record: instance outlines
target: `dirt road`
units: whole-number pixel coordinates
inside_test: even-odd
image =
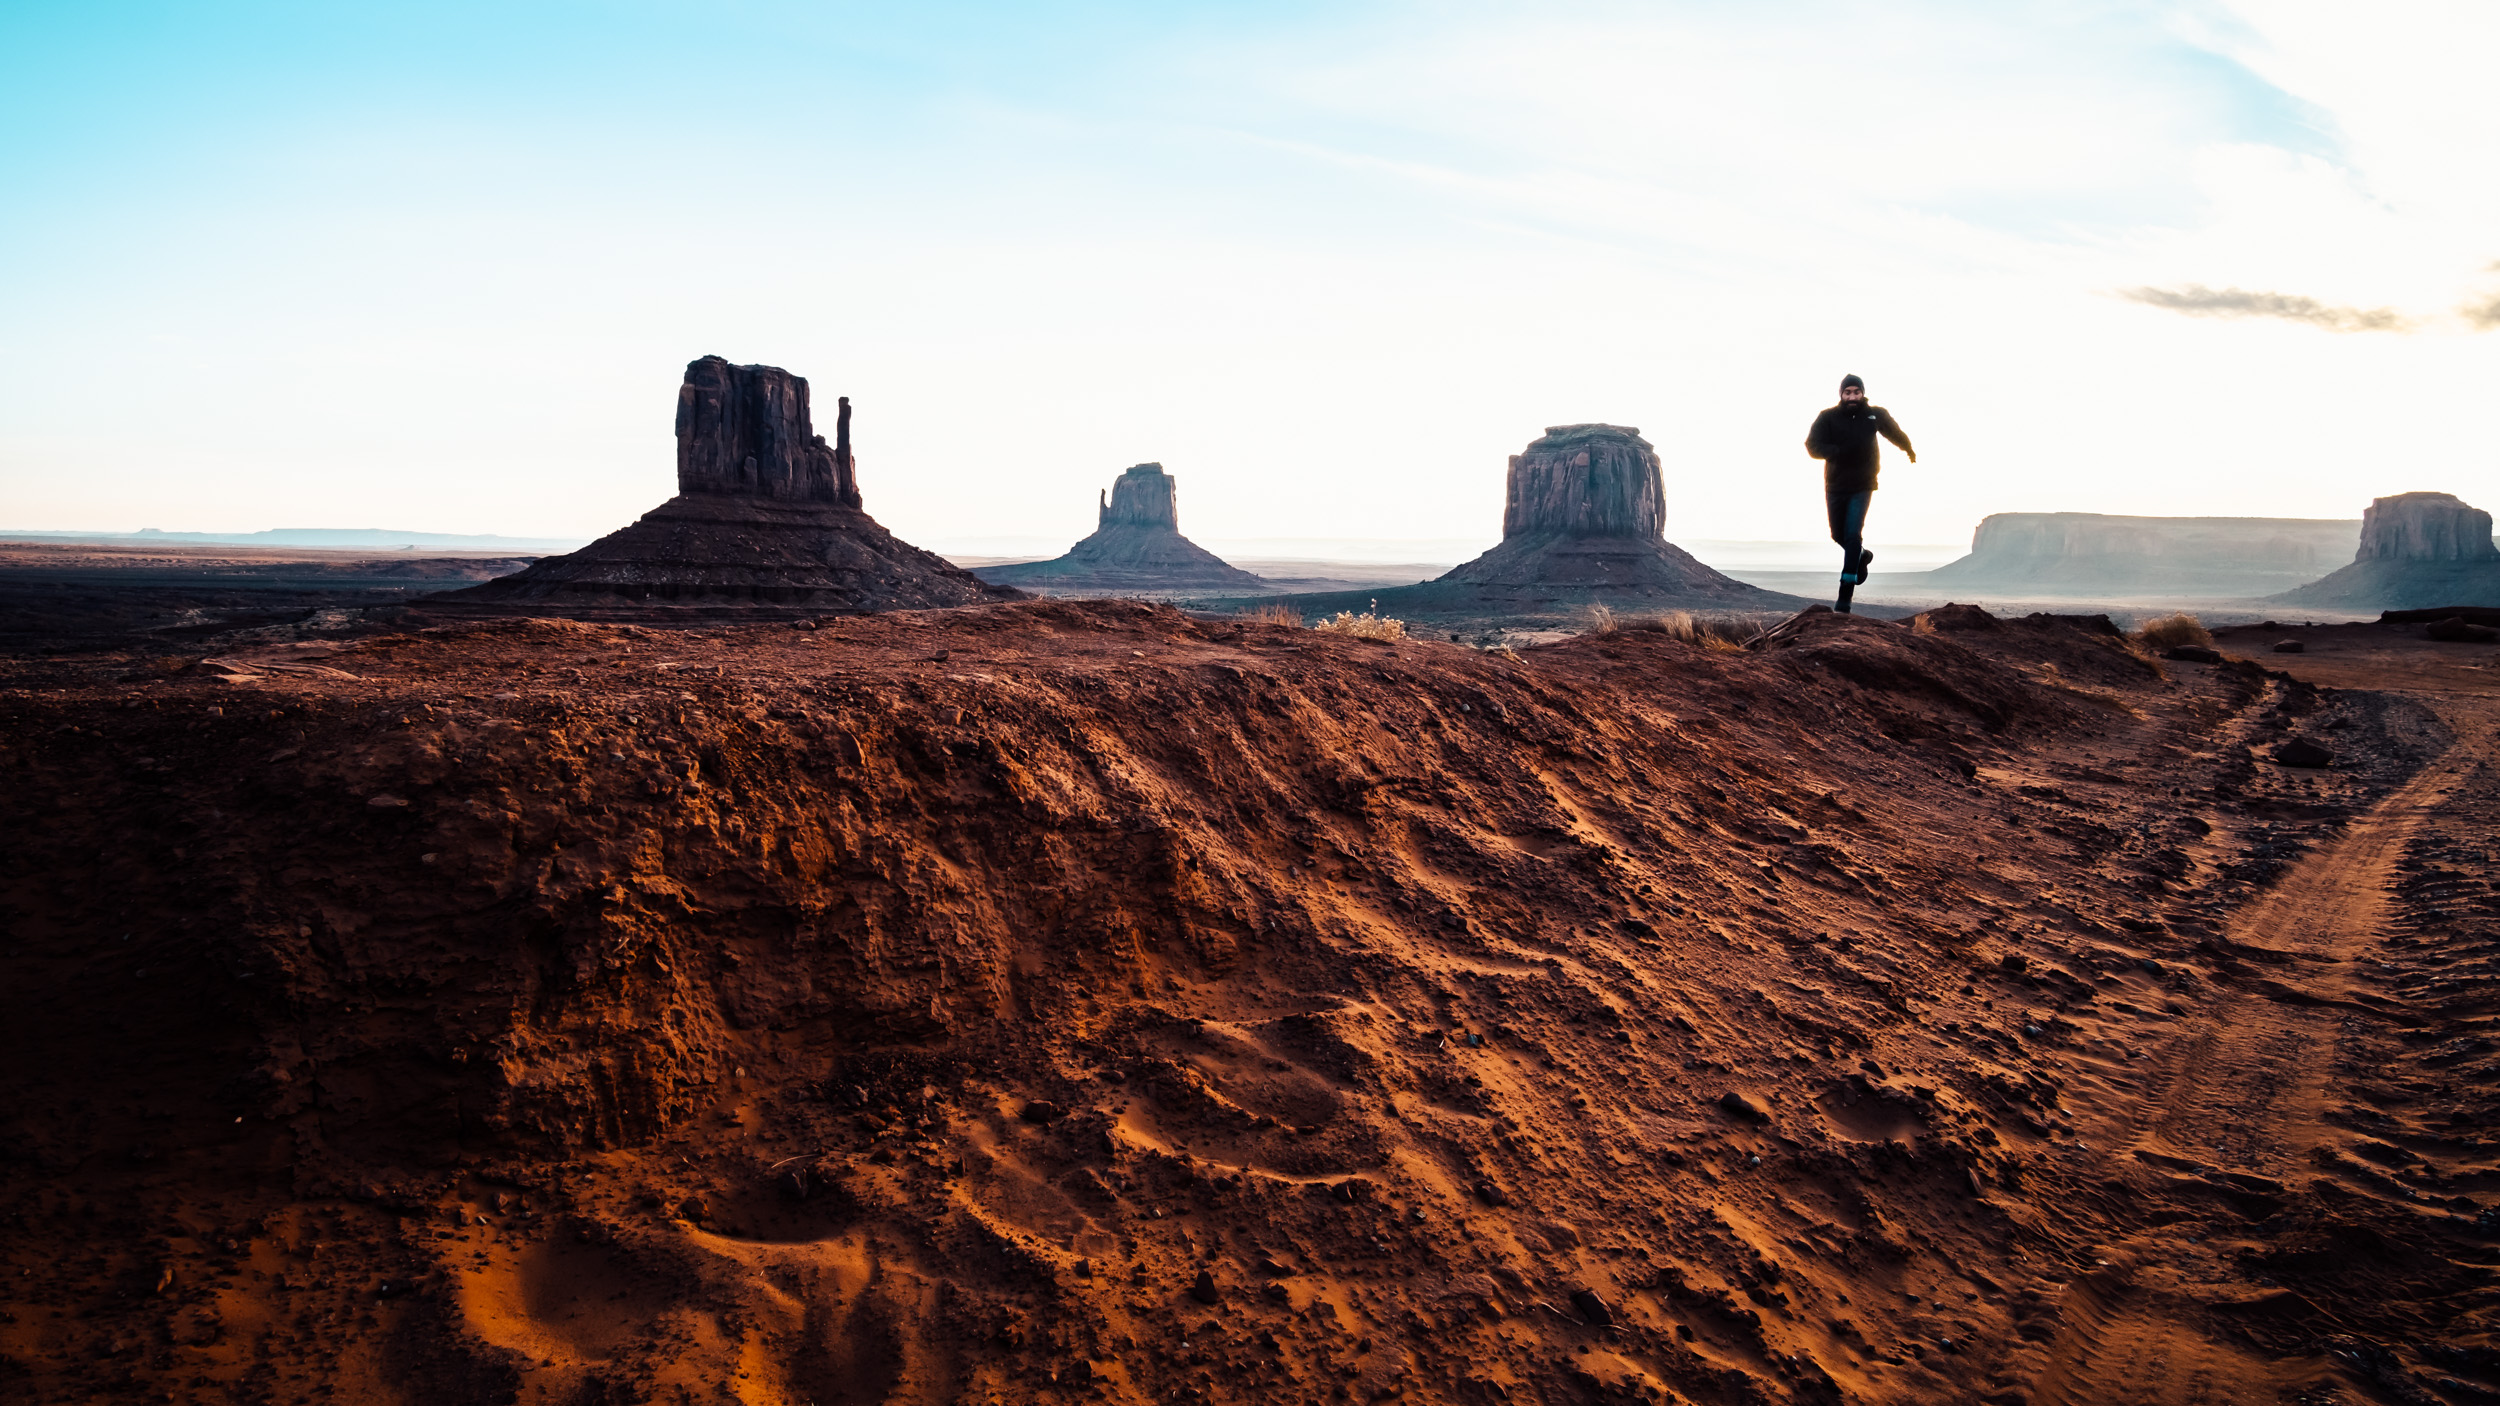
[[[2079,1119],[2077,1149],[2106,1148],[2114,1170],[2145,1194],[2123,1209],[2091,1262],[2064,1287],[2050,1334],[2020,1393],[2037,1404],[2341,1400],[2339,1386],[2402,1402],[2447,1399],[2424,1386],[2489,1396],[2440,1374],[2445,1367],[2484,1368],[2488,1350],[2432,1340],[2390,1345],[2450,1317],[2456,1289],[2485,1275],[2487,1215],[2465,1192],[2490,1186],[2489,1156],[2450,1076],[2438,1073],[2489,1047],[2475,1032],[2495,1002],[2478,979],[2457,980],[2455,941],[2424,942],[2426,928],[2482,949],[2489,941],[2453,928],[2451,906],[2467,886],[2488,893],[2491,821],[2500,804],[2493,740],[2500,699],[2472,664],[2426,670],[2411,659],[2405,694],[2449,733],[2448,744],[2407,783],[2361,814],[2234,914],[2211,943],[2221,993],[2152,1052],[2132,1098],[2106,1100]],[[2392,1280],[2381,1303],[2384,1339],[2333,1331],[2309,1281]],[[2340,654],[2298,671],[2318,682],[2355,683],[2385,672]],[[2181,1220],[2212,1215],[2207,1233],[2181,1236]],[[2439,868],[2462,848],[2472,873]]]

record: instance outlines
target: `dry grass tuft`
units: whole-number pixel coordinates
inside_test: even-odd
[[[1753,627],[1740,621],[1701,618],[1688,611],[1674,611],[1657,616],[1650,626],[1672,638],[1701,648],[1707,652],[1726,653],[1742,652],[1744,640],[1754,633]]]
[[[1246,613],[1240,618],[1248,624],[1278,625],[1294,628],[1302,627],[1303,618],[1300,612],[1282,602],[1270,602]]]
[[[1592,602],[1584,607],[1581,613],[1584,627],[1583,633],[1594,635],[1604,635],[1613,633],[1620,627],[1617,617],[1610,607],[1601,602]]]
[[[2183,612],[2146,621],[2138,631],[2137,638],[2140,643],[2153,650],[2163,650],[2182,645],[2211,646],[2212,635],[2195,615]]]
[[[1313,623],[1311,628],[1320,631],[1373,640],[1396,641],[1406,638],[1405,624],[1400,619],[1381,617],[1369,610],[1359,616],[1347,611],[1340,611],[1335,617],[1325,617]]]

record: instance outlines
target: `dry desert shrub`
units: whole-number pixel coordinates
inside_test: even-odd
[[[1248,612],[1241,617],[1246,623],[1284,626],[1298,629],[1304,621],[1300,612],[1281,602],[1271,602]]]
[[[1610,607],[1601,602],[1592,602],[1582,609],[1583,632],[1592,635],[1604,635],[1613,633],[1620,627],[1617,617]]]
[[[1311,628],[1320,631],[1351,636],[1357,638],[1386,641],[1402,640],[1407,636],[1403,621],[1393,618],[1384,618],[1369,610],[1358,616],[1349,611],[1341,611],[1333,617],[1324,617],[1313,623]]]
[[[1701,648],[1708,652],[1742,652],[1744,640],[1754,633],[1753,627],[1740,621],[1701,618],[1688,611],[1675,611],[1659,615],[1652,623],[1652,627],[1675,639]]]
[[[2183,612],[2146,621],[2136,636],[2141,644],[2152,650],[2163,650],[2182,645],[2210,646],[2213,637],[2194,614]]]

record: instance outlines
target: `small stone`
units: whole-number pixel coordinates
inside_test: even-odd
[[[1220,1301],[1221,1293],[1210,1271],[1200,1270],[1189,1291],[1192,1298],[1203,1304],[1212,1305]]]
[[[1767,1118],[1767,1112],[1742,1093],[1730,1090],[1723,1093],[1717,1101],[1719,1107],[1730,1116],[1746,1121],[1760,1122]]]
[[[2178,645],[2165,651],[2164,658],[2179,661],[2218,664],[2223,660],[2219,652],[2208,647],[2195,645]]]
[[[2330,750],[2308,739],[2296,737],[2288,740],[2272,749],[2270,755],[2275,762],[2284,766],[2302,768],[2324,768],[2333,766],[2334,755]]]
[[[2276,643],[2271,647],[2274,653],[2305,653],[2305,642],[2297,639],[2287,639]]]
[[[1052,1102],[1045,1100],[1035,1100],[1025,1104],[1019,1115],[1023,1122],[1035,1124],[1049,1124],[1067,1116],[1067,1110]]]
[[[1611,1326],[1615,1319],[1610,1308],[1601,1297],[1586,1287],[1573,1289],[1570,1299],[1574,1307],[1593,1325],[1602,1327]]]
[[[408,806],[409,802],[405,798],[386,794],[378,794],[368,798],[366,803],[369,807],[382,808],[399,808]]]

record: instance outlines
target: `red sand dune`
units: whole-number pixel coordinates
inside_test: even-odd
[[[0,660],[0,774],[7,782],[0,1118],[0,1396],[42,1402],[2198,1401],[2463,1400],[2500,1390],[2489,1334],[2491,695],[2481,649],[2322,629],[2291,663],[2326,689],[2246,664],[2160,664],[2090,623],[1941,611],[1904,626],[1812,613],[1748,652],[1633,629],[1513,655],[1193,621],[1164,608],[1032,602],[699,633],[519,620],[191,662]],[[2325,771],[2264,760],[2289,733],[2334,749]]]

